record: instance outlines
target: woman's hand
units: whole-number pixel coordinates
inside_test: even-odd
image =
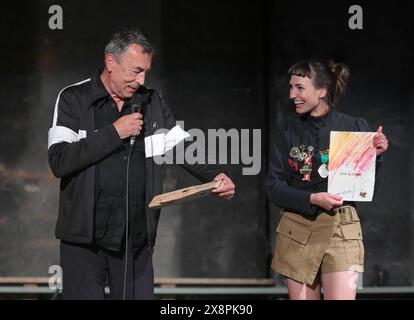
[[[376,149],[376,152],[377,156],[378,156],[385,152],[388,148],[388,141],[385,135],[385,134],[382,133],[382,126],[379,126],[378,130],[377,128],[377,134],[374,136],[373,141],[373,145]]]
[[[333,208],[342,206],[343,204],[343,198],[340,196],[334,195],[330,193],[326,192],[321,192],[319,193],[315,193],[311,194],[310,199],[310,203],[314,205],[318,206],[328,211],[332,210]]]

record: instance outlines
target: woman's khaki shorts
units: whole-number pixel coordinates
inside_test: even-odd
[[[297,214],[289,212],[284,213],[277,228],[276,248],[272,264],[273,270],[297,281],[312,285],[319,271],[323,273],[342,271],[350,271],[363,272],[364,258],[364,250],[362,233],[360,221],[355,208],[350,206],[346,206],[335,209],[332,213],[321,213],[314,221]]]

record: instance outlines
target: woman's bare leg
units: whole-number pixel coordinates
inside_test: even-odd
[[[322,273],[322,280],[324,295],[324,300],[355,300],[356,296],[358,276],[358,273],[354,271],[340,271],[342,272]]]
[[[320,280],[316,279],[313,285],[308,285],[304,283],[299,282],[289,278],[287,278],[287,285],[290,299],[293,300],[320,300],[321,298],[320,287]]]

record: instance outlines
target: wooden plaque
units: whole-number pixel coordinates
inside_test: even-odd
[[[212,190],[221,186],[222,181],[213,181],[208,183],[199,185],[192,186],[174,191],[158,195],[153,198],[149,205],[149,208],[154,208],[154,209],[163,207],[175,204],[184,202],[206,196],[210,194]]]

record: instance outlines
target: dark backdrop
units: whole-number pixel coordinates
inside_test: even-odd
[[[103,48],[111,32],[124,25],[139,25],[156,46],[157,51],[148,85],[157,88],[165,97],[177,119],[185,121],[186,128],[262,129],[262,172],[256,176],[242,176],[241,165],[226,165],[237,185],[237,196],[231,203],[208,197],[164,210],[161,219],[155,256],[156,276],[175,277],[275,277],[280,286],[283,280],[270,272],[275,227],[279,219],[279,210],[267,204],[263,183],[266,169],[268,137],[276,121],[282,119],[289,113],[287,68],[294,62],[311,57],[331,57],[351,67],[350,87],[339,108],[350,115],[365,117],[374,129],[382,125],[391,142],[389,151],[383,162],[379,192],[373,203],[361,205],[360,210],[365,230],[366,266],[363,285],[411,285],[414,278],[412,267],[414,258],[412,234],[414,214],[412,208],[412,139],[413,99],[409,84],[412,68],[412,54],[407,45],[412,36],[407,9],[401,0],[388,4],[358,2],[364,10],[364,30],[349,30],[348,25],[350,1],[193,1],[176,0],[172,1],[119,1],[113,4],[93,0],[87,1],[28,1],[23,5],[3,4],[1,58],[0,117],[0,276],[46,276],[49,265],[58,264],[58,244],[53,235],[57,212],[58,182],[50,173],[47,162],[47,134],[57,93],[66,85],[88,78],[103,59]],[[166,190],[184,187],[198,182],[179,167],[172,166],[167,169]],[[64,15],[64,30],[48,29],[48,7],[54,4],[62,5]]]

